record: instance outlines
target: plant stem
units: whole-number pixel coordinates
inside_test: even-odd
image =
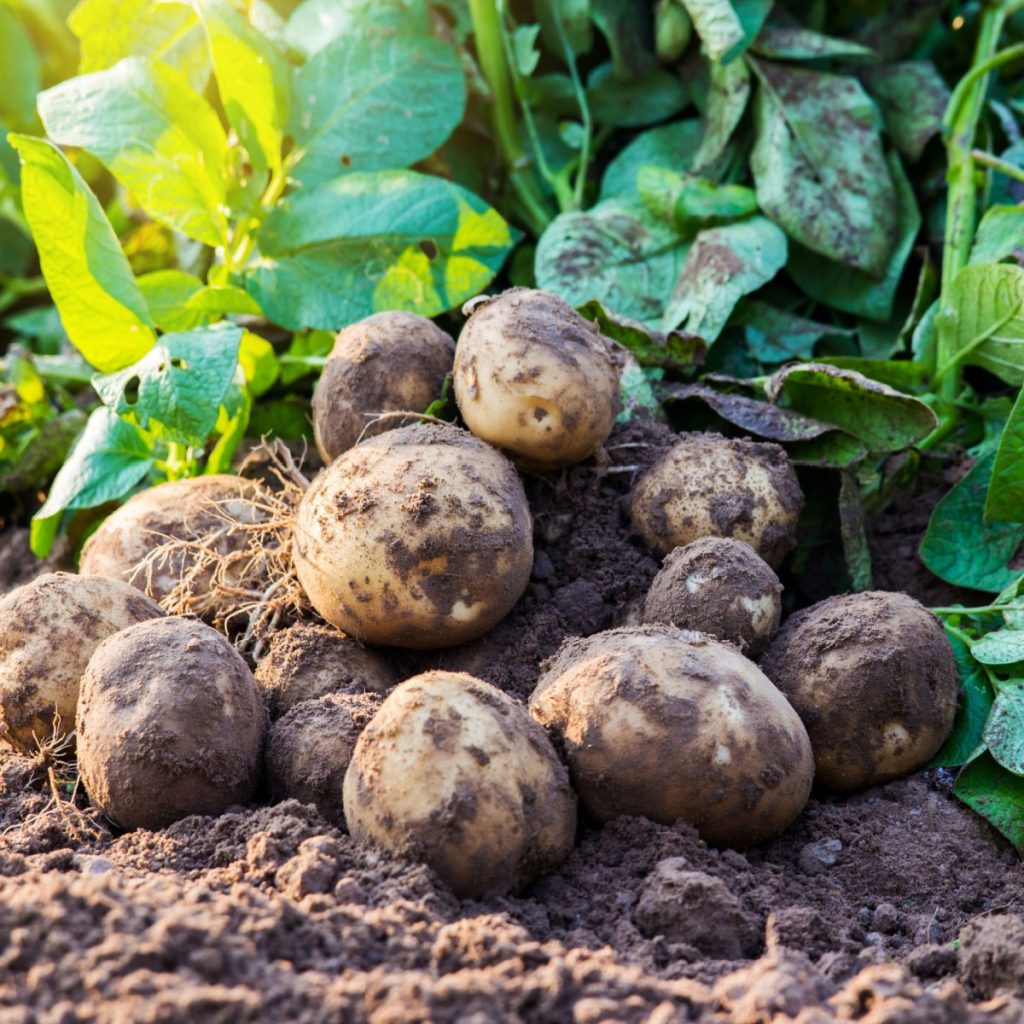
[[[1015,166],[983,150],[973,149],[971,156],[975,163],[989,168],[1018,181],[1024,182],[1024,169]]]
[[[232,243],[225,255],[226,266],[230,273],[243,268],[255,249],[256,241],[255,233],[267,213],[281,197],[287,187],[289,171],[303,151],[298,151],[290,154],[288,159],[283,161],[271,177],[255,211],[241,221],[233,238]]]
[[[951,607],[941,607],[929,609],[934,613],[941,615],[971,615],[971,616],[993,612],[1016,611],[1024,611],[1024,603],[1011,603],[1005,604],[993,604],[985,606],[965,608]]]
[[[564,52],[565,59],[569,69],[574,91],[580,111],[583,130],[583,138],[574,188],[574,209],[582,209],[587,174],[589,166],[593,126],[592,118],[585,90],[581,81],[573,49],[565,33],[559,0],[552,0],[556,27]]]

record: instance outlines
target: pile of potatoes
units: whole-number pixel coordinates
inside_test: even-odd
[[[524,288],[472,303],[457,344],[431,322],[407,313],[381,313],[341,330],[314,396],[315,437],[326,466],[303,495],[292,524],[294,571],[322,622],[300,622],[276,634],[254,674],[222,635],[200,620],[165,615],[157,603],[188,568],[188,547],[208,540],[230,557],[236,539],[221,518],[207,522],[181,482],[151,489],[111,516],[82,553],[83,576],[45,576],[0,601],[0,736],[26,753],[75,728],[81,777],[94,804],[121,828],[158,828],[187,814],[210,813],[265,795],[304,800],[360,841],[428,864],[461,897],[515,892],[560,864],[573,850],[580,815],[597,823],[630,814],[691,823],[710,844],[739,847],[766,842],[794,822],[813,790],[850,791],[892,779],[928,763],[952,727],[959,689],[952,653],[934,616],[906,595],[877,592],[834,597],[781,621],[781,585],[775,571],[794,546],[803,499],[796,475],[780,446],[708,433],[685,434],[633,483],[626,528],[663,561],[636,623],[568,641],[543,665],[527,707],[471,674],[435,671],[406,678],[394,651],[446,648],[482,636],[506,616],[523,594],[533,567],[533,524],[520,472],[553,473],[593,455],[608,437],[620,407],[617,350],[597,329],[557,297]],[[260,485],[228,477],[190,483],[236,505],[235,521],[256,520]],[[149,536],[188,538],[180,563],[142,574]],[[464,428],[417,417],[436,396],[449,373]]]

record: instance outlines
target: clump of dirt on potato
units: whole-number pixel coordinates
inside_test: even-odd
[[[520,706],[495,687],[469,675],[436,671],[413,677],[394,690],[359,738],[344,782],[344,812],[353,838],[429,865],[458,896],[477,898],[516,891],[561,864],[572,850],[576,827],[576,803],[567,774],[545,733]]]
[[[297,575],[317,612],[344,632],[373,643],[423,649],[447,647],[482,635],[507,614],[527,586],[533,559],[532,522],[523,487],[515,468],[495,449],[455,426],[416,424],[367,439],[337,459],[319,475],[301,501],[295,523],[293,551]]]
[[[682,434],[672,448],[637,480],[631,495],[631,518],[634,527],[650,547],[662,555],[705,536],[729,537],[747,542],[768,565],[776,569],[796,544],[795,528],[804,501],[796,475],[781,445],[742,439],[728,439],[716,433]]]
[[[0,737],[18,750],[31,755],[45,742],[59,741],[73,732],[81,678],[92,655],[101,641],[127,627],[165,614],[160,607],[133,587],[121,581],[100,576],[85,576],[60,572],[44,574],[0,598]]]
[[[439,395],[454,362],[455,344],[450,336],[428,319],[410,312],[393,311],[374,314],[339,331],[315,389],[312,401],[314,435],[320,455],[327,464],[362,439],[402,425],[401,418],[373,419],[381,413],[404,411],[421,414]]]
[[[904,594],[876,591],[832,597],[789,617],[761,661],[765,672],[787,697],[807,727],[814,751],[817,783],[830,791],[847,792],[886,782],[924,766],[939,749],[953,727],[959,688],[955,657],[938,621],[922,604]]]
[[[590,456],[609,435],[619,408],[619,376],[610,345],[596,328],[559,297],[537,290],[514,288],[498,296],[473,300],[463,309],[470,317],[460,334],[456,350],[453,379],[455,397],[464,422],[475,435],[504,450],[524,466],[540,469],[568,466]]]
[[[648,591],[644,607],[644,622],[669,624],[707,634],[734,644],[749,657],[759,656],[778,628],[781,612],[781,584],[771,567],[745,542],[729,538],[705,537],[670,552]]]
[[[660,624],[621,628],[570,641],[547,663],[530,702],[531,713],[562,743],[582,806],[599,822],[624,815],[641,815],[666,824],[681,820],[695,825],[708,843],[741,847],[761,843],[781,833],[803,809],[812,788],[813,760],[809,738],[796,712],[762,672],[737,650],[706,635]]]
[[[99,644],[83,676],[77,718],[78,755],[81,778],[91,799],[107,817],[124,829],[161,828],[190,814],[214,814],[251,799],[258,781],[266,719],[260,691],[244,661],[221,634],[196,620],[168,617],[133,625]]]
[[[328,822],[344,826],[343,791],[344,778],[359,736],[381,706],[382,698],[376,694],[329,693],[318,698],[299,703],[273,724],[268,736],[265,758],[265,778],[273,801],[293,799],[313,805]]]

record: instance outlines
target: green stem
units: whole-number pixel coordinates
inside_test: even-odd
[[[971,156],[976,164],[987,167],[1020,182],[1024,182],[1024,169],[1019,168],[983,150],[973,149]]]
[[[985,606],[967,608],[949,607],[941,607],[929,609],[934,613],[941,615],[968,615],[973,616],[993,612],[1015,611],[1019,610],[1024,611],[1024,603],[1010,603],[1006,604],[993,604]]]
[[[233,272],[244,267],[256,247],[256,232],[265,217],[281,197],[287,187],[289,172],[304,151],[294,151],[278,168],[272,176],[254,212],[240,222],[225,256],[226,265],[229,272]]]
[[[559,0],[552,0],[555,24],[564,53],[565,59],[569,69],[575,95],[580,111],[583,130],[583,138],[573,191],[574,209],[581,209],[583,205],[584,193],[590,158],[593,130],[593,122],[585,90],[581,81],[574,52],[564,30]]]

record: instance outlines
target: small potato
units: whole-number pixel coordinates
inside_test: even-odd
[[[453,380],[455,397],[464,422],[475,435],[502,449],[526,467],[542,469],[567,466],[590,456],[609,435],[619,408],[619,376],[608,345],[599,330],[558,297],[541,291],[513,288],[492,299],[466,304],[473,311],[457,343]]]
[[[446,377],[452,368],[455,349],[454,340],[430,320],[409,312],[394,311],[374,314],[340,331],[312,396],[314,434],[318,450],[326,464],[361,440],[402,425],[402,420],[395,419],[373,422],[374,414],[393,411],[423,412],[440,394]]]
[[[83,677],[77,719],[79,769],[88,794],[105,815],[124,829],[158,829],[191,814],[214,814],[251,798],[258,782],[266,717],[259,690],[247,666],[222,635],[198,621],[173,616],[131,626],[106,640],[96,649]]]
[[[165,615],[158,605],[124,582],[97,576],[83,576],[66,573],[46,573],[0,598],[0,737],[25,754],[35,752],[38,744],[52,737],[61,740],[74,730],[80,680],[93,653],[102,640],[129,626]]]
[[[641,815],[666,824],[679,820],[691,822],[709,844],[742,847],[763,842],[780,834],[804,808],[812,786],[813,760],[809,738],[795,711],[761,671],[732,647],[707,636],[660,624],[617,629],[568,642],[547,664],[530,702],[531,713],[563,743],[574,785],[585,809],[601,822],[623,815]]]
[[[423,649],[447,647],[482,635],[507,614],[526,588],[532,566],[532,524],[523,486],[514,468],[498,451],[457,427],[420,424],[394,430],[362,442],[324,469],[302,499],[295,524],[294,559],[298,578],[317,612],[344,632],[373,643]]]
[[[814,751],[817,783],[831,791],[848,792],[891,781],[926,765],[952,730],[960,687],[953,652],[937,619],[922,604],[905,594],[876,591],[832,597],[791,616],[766,652],[762,664],[766,673],[788,698],[806,725]]]
[[[428,864],[457,895],[476,899],[518,890],[559,865],[572,850],[576,824],[576,802],[565,771],[543,731],[522,708],[498,689],[469,675],[434,671],[411,678],[394,690],[359,738],[344,783],[344,814],[353,838]]]
[[[781,585],[775,573],[745,542],[729,538],[705,537],[670,552],[650,587],[644,607],[644,622],[669,624],[707,634],[734,644],[750,658],[760,654],[778,627],[781,611]]]
[[[730,537],[746,542],[774,569],[795,545],[795,527],[804,500],[795,474],[783,449],[776,444],[729,439],[714,433],[681,434],[679,441],[636,481],[629,501],[633,526],[649,546],[664,556],[674,548],[706,536]]]

